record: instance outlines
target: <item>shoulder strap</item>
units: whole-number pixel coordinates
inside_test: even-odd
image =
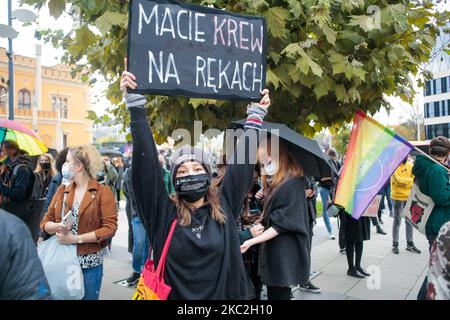
[[[165,264],[168,251],[168,250],[170,246],[173,234],[178,221],[177,221],[176,217],[172,223],[171,228],[167,237],[158,265],[156,272],[156,275],[160,278],[158,279],[163,279],[165,268]]]
[[[20,164],[16,164],[18,165],[14,166],[11,177],[10,178],[10,183],[12,186],[12,183],[14,180],[16,176],[19,169],[19,168],[24,167],[30,170],[31,171],[32,171],[28,166],[22,163]]]

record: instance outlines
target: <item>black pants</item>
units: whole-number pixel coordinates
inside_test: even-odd
[[[345,230],[343,226],[342,216],[341,213],[339,213],[337,221],[338,219],[339,232],[338,236],[339,248],[342,249],[340,250],[345,249],[346,245],[345,234]],[[344,212],[343,214],[345,214]]]
[[[291,288],[289,287],[281,287],[271,286],[267,286],[268,301],[269,300],[291,300]]]
[[[363,241],[347,241],[346,244],[346,250],[347,258],[349,269],[361,269],[361,261],[363,249]],[[356,256],[355,258],[355,254],[356,252]]]

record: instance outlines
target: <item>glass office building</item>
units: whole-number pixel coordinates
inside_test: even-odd
[[[442,49],[440,52],[435,52],[435,57],[428,67],[433,73],[433,79],[426,81],[424,91],[424,120],[426,140],[430,140],[437,136],[445,136],[450,138],[450,55],[446,54]],[[442,33],[437,39],[436,48],[442,48],[442,46],[450,41],[450,35]]]

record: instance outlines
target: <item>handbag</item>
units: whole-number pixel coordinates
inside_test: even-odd
[[[435,205],[434,201],[428,196],[424,194],[420,191],[419,187],[415,181],[404,209],[401,215],[414,227],[420,232],[425,235],[426,235],[425,227],[429,217]]]
[[[81,300],[85,295],[83,275],[77,254],[77,245],[63,245],[58,242],[56,236],[52,236],[47,240],[40,243],[37,248],[38,254],[51,290],[52,295],[55,300]],[[64,216],[65,204],[67,195],[65,192],[61,213],[62,217]]]
[[[146,263],[137,286],[137,288],[132,300],[166,300],[172,288],[164,282],[164,278],[165,264],[167,255],[175,228],[177,224],[177,219],[174,219],[172,223],[171,228],[167,237],[156,271],[155,270],[154,260],[150,258],[151,256],[151,249]]]

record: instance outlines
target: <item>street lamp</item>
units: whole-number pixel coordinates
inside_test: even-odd
[[[12,27],[12,20],[15,18],[22,22],[27,23],[34,21],[37,17],[37,15],[31,11],[26,9],[17,9],[12,12],[12,0],[8,0],[8,25],[0,24],[0,37],[8,38],[8,53],[7,51],[8,61],[9,85],[8,84],[9,107],[9,113],[8,117],[10,120],[14,120],[14,64],[13,57],[14,59],[13,50],[13,40],[18,36],[18,32]]]

